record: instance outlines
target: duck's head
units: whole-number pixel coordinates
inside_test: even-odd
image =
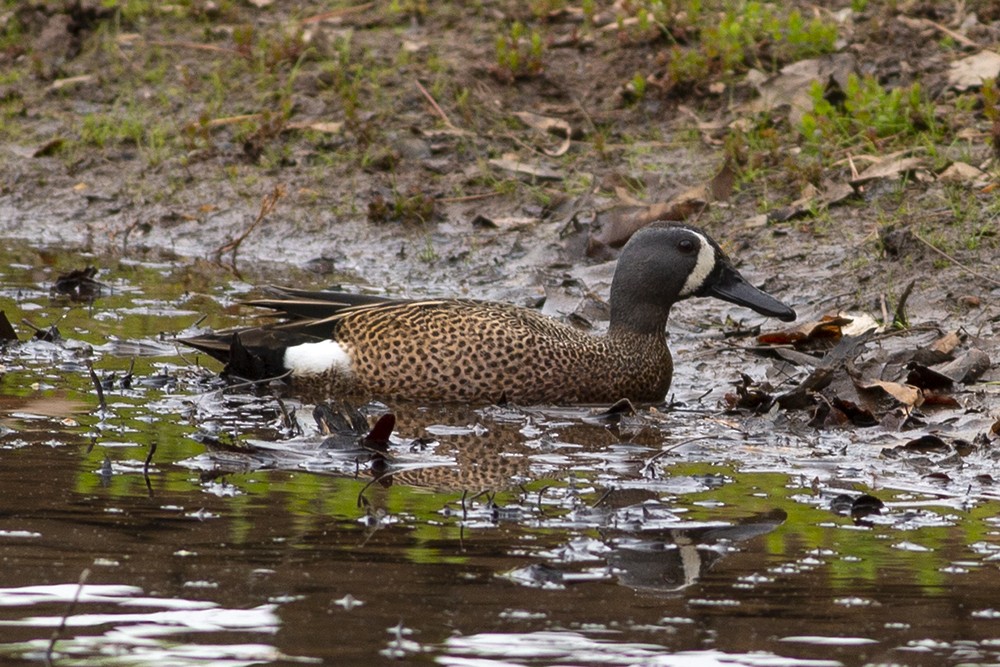
[[[669,223],[654,223],[635,233],[625,246],[620,256],[611,288],[611,327],[625,327],[642,333],[663,331],[670,308],[677,301],[694,296],[711,296],[747,307],[763,315],[789,321],[796,318],[794,310],[746,281],[717,243],[704,232],[694,227]]]

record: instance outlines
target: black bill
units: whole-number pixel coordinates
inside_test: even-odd
[[[721,265],[718,275],[707,281],[698,296],[712,296],[729,302],[747,307],[765,316],[772,317],[785,321],[792,321],[796,319],[795,311],[775,298],[748,283],[732,266]]]

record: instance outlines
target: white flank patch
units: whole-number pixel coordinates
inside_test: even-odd
[[[284,357],[284,366],[291,371],[292,375],[315,375],[333,371],[351,373],[351,360],[350,356],[343,346],[332,340],[325,340],[314,343],[305,343],[287,348]]]
[[[700,244],[700,249],[696,263],[684,285],[680,293],[681,297],[691,296],[700,289],[709,275],[715,267],[716,263],[715,251],[711,244],[706,237],[699,233],[691,231],[691,233],[699,238]]]

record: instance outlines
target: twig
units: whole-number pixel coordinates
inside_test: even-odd
[[[959,268],[976,277],[987,282],[992,285],[1000,287],[1000,282],[985,275],[977,272],[962,263],[958,260],[932,244],[915,231],[911,231],[914,237],[929,248],[954,264]]]
[[[717,436],[697,436],[682,441],[661,449],[660,451],[644,461],[642,468],[640,469],[643,474],[649,469],[656,460],[676,449],[692,442],[702,440],[715,438]]]
[[[449,119],[445,113],[430,94],[420,82],[415,79],[415,84],[435,111],[442,119],[446,125],[448,127],[452,129],[458,129]]]
[[[438,202],[447,203],[459,203],[489,198],[498,196],[502,193],[496,192],[488,192],[490,193],[485,193],[452,197],[445,197],[437,199]]]
[[[107,406],[102,386],[100,380],[96,374],[91,363],[89,361],[87,365],[90,377],[95,387],[99,401],[99,408],[102,412],[106,411]]]
[[[237,237],[231,241],[219,247],[215,251],[216,262],[220,262],[222,255],[231,251],[231,266],[235,271],[236,257],[239,249],[242,243],[263,221],[274,209],[281,198],[285,196],[286,192],[284,186],[278,184],[272,192],[267,195],[262,199],[260,209],[254,221]]]
[[[907,320],[905,310],[906,303],[911,293],[916,281],[912,279],[904,289],[900,297],[892,319],[892,326],[900,328],[906,328]]]
[[[148,453],[144,462],[143,471],[143,477],[149,493],[152,497],[152,489],[149,474],[149,468],[154,455],[157,449],[157,444],[156,440],[152,440],[150,444]]]
[[[76,605],[83,590],[85,584],[90,574],[90,570],[86,567],[81,573],[78,583],[78,587],[66,611],[61,620],[60,624],[53,633],[46,651],[45,658],[46,665],[51,667],[54,650],[56,643],[65,629],[69,617],[73,615]]]
[[[210,44],[206,44],[186,41],[173,41],[151,40],[148,43],[152,45],[173,48],[177,47],[214,52],[229,55],[236,55],[245,57],[245,54],[237,50]]]
[[[922,26],[932,28],[942,33],[958,42],[964,46],[969,47],[979,48],[979,44],[973,40],[962,34],[948,28],[941,24],[926,18],[912,18],[901,16],[896,19],[911,28],[918,29]]]

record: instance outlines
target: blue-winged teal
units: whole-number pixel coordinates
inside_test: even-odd
[[[506,304],[454,299],[409,301],[353,294],[278,289],[275,298],[249,302],[281,312],[289,321],[261,327],[210,334],[182,341],[226,363],[228,374],[253,379],[286,375],[295,386],[313,395],[351,395],[428,401],[494,402],[504,399],[517,403],[608,403],[624,398],[642,402],[663,401],[671,383],[672,363],[664,332],[670,309],[678,301],[693,296],[713,296],[789,322],[795,318],[794,310],[747,283],[719,246],[703,232],[683,225],[656,223],[638,231],[622,250],[610,290],[610,325],[606,335],[593,336],[530,309]]]

